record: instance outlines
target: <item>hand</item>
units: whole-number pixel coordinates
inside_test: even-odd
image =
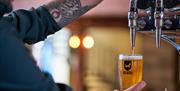
[[[141,91],[146,85],[147,84],[143,81],[142,81],[138,83],[123,91]],[[120,91],[118,90],[113,90],[116,91]]]

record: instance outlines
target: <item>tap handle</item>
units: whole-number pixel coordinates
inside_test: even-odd
[[[130,2],[129,11],[136,12],[137,12],[137,0],[130,0]]]
[[[164,5],[163,1],[165,0],[156,0],[155,7],[155,12],[164,12]]]

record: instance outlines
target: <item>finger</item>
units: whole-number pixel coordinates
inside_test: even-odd
[[[116,89],[116,90],[113,91],[120,91]]]
[[[126,90],[124,91],[139,91],[143,89],[145,87],[146,83],[143,81],[141,82],[140,82],[132,86]]]

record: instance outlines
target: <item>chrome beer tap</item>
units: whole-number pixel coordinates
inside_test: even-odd
[[[128,15],[128,24],[130,31],[130,35],[131,49],[133,50],[135,46],[136,31],[137,27],[137,23],[138,13],[137,4],[137,0],[130,0],[130,5]]]
[[[136,32],[140,32],[145,34],[153,36],[155,35],[156,41],[156,45],[158,49],[161,45],[161,39],[162,39],[173,45],[179,52],[180,54],[180,0],[130,0],[130,5],[128,15],[128,21],[130,30],[131,48],[133,49],[135,46],[135,42]],[[140,11],[140,16],[138,16],[138,11]]]
[[[154,17],[155,21],[154,19],[155,33],[156,43],[156,47],[159,48],[161,44],[161,40],[162,30],[163,25],[164,13],[164,9],[163,0],[156,0],[155,7]]]

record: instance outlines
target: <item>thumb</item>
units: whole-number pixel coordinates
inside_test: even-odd
[[[132,86],[126,90],[124,91],[141,91],[146,85],[147,84],[143,81],[140,82]]]

